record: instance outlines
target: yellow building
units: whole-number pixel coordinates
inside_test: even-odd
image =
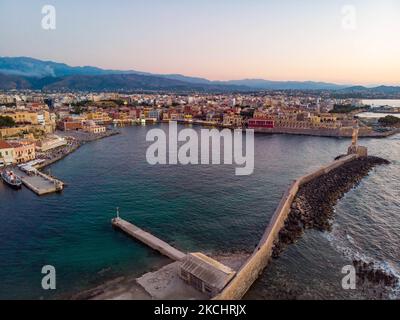
[[[4,139],[6,138],[20,136],[26,134],[27,134],[32,131],[32,126],[22,126],[20,127],[4,128],[0,129],[0,139]]]
[[[26,111],[16,111],[14,112],[9,112],[1,114],[3,116],[8,116],[12,118],[17,124],[31,124],[35,125],[38,124],[38,115],[36,112]]]
[[[112,118],[106,113],[97,111],[99,112],[93,112],[86,114],[86,119],[89,120],[93,120],[95,123],[100,124],[105,124],[110,123],[112,122]]]

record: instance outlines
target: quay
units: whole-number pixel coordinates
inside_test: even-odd
[[[186,254],[174,248],[167,243],[134,225],[118,217],[113,219],[112,220],[112,225],[117,228],[121,230],[130,236],[147,245],[157,251],[173,260],[179,261],[183,260],[186,256]]]
[[[30,175],[26,173],[16,166],[13,170],[15,174],[19,177],[24,185],[29,189],[35,193],[40,196],[43,195],[62,191],[64,187],[64,183],[45,174],[37,170],[36,170]]]
[[[112,220],[112,225],[139,241],[175,261],[167,266],[154,273],[143,275],[137,282],[153,297],[157,297],[163,299],[171,297],[166,296],[159,296],[158,283],[159,279],[165,279],[165,286],[174,291],[178,287],[180,293],[188,293],[182,297],[186,298],[193,296],[193,289],[199,293],[194,295],[202,299],[214,297],[219,294],[234,277],[236,273],[236,271],[220,262],[199,252],[188,253],[184,253],[174,248],[165,242],[134,225],[120,218],[118,208],[117,210],[117,217]],[[169,270],[166,275],[162,273],[165,268]]]

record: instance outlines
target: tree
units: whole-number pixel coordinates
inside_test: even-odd
[[[400,126],[400,118],[390,115],[387,116],[383,118],[380,118],[378,121],[381,125],[386,126]]]
[[[72,112],[74,114],[79,115],[83,112],[83,108],[81,106],[77,105],[75,106],[74,107],[74,108]]]
[[[12,127],[15,126],[15,122],[14,119],[8,116],[0,116],[0,128]]]

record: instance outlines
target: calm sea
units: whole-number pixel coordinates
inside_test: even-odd
[[[392,107],[400,107],[400,100],[398,99],[364,99],[366,100],[362,100],[362,103],[366,105],[371,105],[371,107],[372,107],[391,106]]]
[[[380,99],[369,99],[365,100],[362,100],[362,104],[369,105],[374,108],[383,106],[400,107],[400,100],[390,99],[378,100]],[[359,117],[366,118],[381,118],[385,117],[389,115],[393,116],[398,117],[400,118],[400,114],[377,113],[370,112],[365,112],[358,114]]]
[[[27,298],[31,299],[64,297],[72,293],[95,286],[109,279],[123,275],[138,275],[167,261],[156,253],[111,228],[110,220],[115,214],[115,207],[119,207],[122,216],[183,250],[209,253],[251,251],[259,240],[283,193],[292,180],[325,164],[347,149],[349,140],[282,135],[256,135],[255,173],[247,177],[234,176],[234,166],[149,166],[144,158],[148,144],[145,140],[146,133],[152,126],[123,128],[121,135],[90,143],[51,167],[51,172],[69,185],[62,193],[40,197],[25,189],[15,191],[0,183],[0,299]],[[341,290],[341,268],[350,263],[354,256],[362,256],[380,263],[386,268],[400,274],[400,135],[381,140],[366,139],[361,142],[370,148],[370,153],[388,158],[393,163],[389,166],[376,168],[357,188],[349,193],[338,203],[334,231],[330,233],[308,231],[298,243],[289,247],[280,259],[273,261],[248,294],[246,298],[265,299],[294,293],[301,298],[365,298],[364,292]],[[41,267],[48,264],[57,267],[57,291],[46,292],[41,289]]]

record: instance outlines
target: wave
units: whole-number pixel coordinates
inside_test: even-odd
[[[397,283],[394,288],[390,288],[389,297],[391,299],[400,299],[400,271],[394,265],[387,261],[378,260],[373,257],[362,252],[361,248],[356,242],[352,236],[348,234],[340,228],[339,224],[334,223],[332,227],[332,231],[323,233],[323,235],[329,242],[334,249],[341,254],[347,259],[351,261],[357,260],[366,263],[373,263],[373,270],[381,270],[387,274],[392,275],[397,279]]]

